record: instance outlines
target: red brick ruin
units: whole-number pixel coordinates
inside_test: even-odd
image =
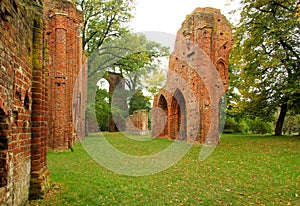
[[[197,141],[206,144],[214,144],[218,142],[219,134],[219,112],[218,108],[220,99],[228,88],[228,64],[229,52],[232,48],[233,42],[231,27],[229,23],[223,15],[221,15],[220,10],[211,8],[197,8],[192,14],[187,16],[180,29],[177,34],[174,50],[170,57],[167,83],[166,87],[155,96],[152,114],[152,137],[167,138],[179,140],[186,140],[190,142]]]
[[[46,156],[47,150],[60,151],[70,149],[76,140],[85,136],[85,123],[87,91],[87,67],[82,49],[80,34],[80,26],[83,20],[83,14],[75,8],[74,1],[68,0],[1,0],[0,5],[0,205],[23,205],[30,198],[38,198],[43,197],[50,187]],[[206,69],[212,68],[211,61],[218,70],[222,84],[222,94],[228,88],[228,54],[232,45],[231,29],[225,18],[215,9],[197,9],[187,19],[178,33],[175,49],[170,58],[169,76],[166,88],[155,97],[154,108],[161,108],[153,116],[153,135],[160,137],[169,137],[173,139],[189,139],[196,135],[196,140],[205,143],[210,127],[214,123],[211,117],[216,116],[216,110],[213,103],[210,89],[220,85],[214,82],[211,86],[206,82],[207,74],[200,75],[192,69],[191,62],[197,66],[201,65]],[[210,61],[206,59],[188,46],[194,44],[205,52]],[[121,81],[119,77],[111,75],[112,85],[117,85]],[[139,118],[143,118],[143,114],[134,114],[133,121],[135,125]],[[198,110],[200,115],[199,122],[194,117]],[[121,121],[121,130],[125,129],[125,122]],[[163,121],[167,122],[166,127],[160,128]],[[180,77],[188,86],[180,84]],[[163,114],[168,114],[166,119]],[[199,125],[201,130],[196,130]]]
[[[109,84],[109,93],[112,97],[112,99],[110,99],[110,104],[112,104],[112,106],[117,107],[121,110],[123,111],[127,111],[128,107],[127,103],[126,96],[124,96],[125,92],[125,82],[124,78],[121,74],[113,72],[106,72],[102,78],[106,80]],[[114,115],[108,119],[109,123],[108,130],[109,132],[113,132],[124,131],[125,129],[125,122],[124,118]],[[88,132],[97,132],[99,131],[99,127],[95,116],[94,118],[89,117],[91,118],[87,118]],[[89,97],[93,100],[89,100],[92,101],[96,98],[92,95]]]
[[[48,147],[52,150],[63,150],[71,148],[75,140],[75,127],[84,136],[85,109],[86,91],[87,88],[80,87],[83,85],[87,85],[86,79],[87,75],[87,68],[81,70],[83,65],[82,42],[80,36],[80,25],[83,21],[83,14],[76,9],[73,3],[66,1],[49,1],[51,0],[43,2],[46,9],[45,15],[46,31],[46,37],[48,41],[49,53],[49,77],[48,81],[49,85],[49,95],[48,99],[49,111],[49,117],[48,121],[49,131]],[[76,107],[76,125],[74,125],[74,120],[72,114],[73,102]],[[76,89],[75,86],[77,77],[82,78],[82,81],[77,81]],[[73,89],[76,93],[73,94]],[[72,101],[74,95],[74,102]]]
[[[56,150],[65,150],[71,148],[76,138],[84,136],[87,70],[86,66],[81,70],[84,60],[81,48],[80,25],[83,20],[82,13],[78,11],[72,1],[64,0],[33,0],[29,1],[17,0],[1,0],[0,5],[0,205],[22,205],[30,198],[40,198],[49,190],[49,172],[47,168],[46,153],[47,149]],[[76,109],[76,114],[72,114],[72,108]],[[79,75],[79,81],[75,81]],[[74,94],[72,88],[76,88]]]
[[[110,102],[112,105],[117,107],[123,110],[123,111],[127,111],[127,107],[126,98],[127,97],[123,96],[125,89],[125,83],[124,78],[121,74],[110,72],[108,72],[106,79],[109,83],[109,93],[114,96],[112,96],[112,101]],[[125,121],[121,118],[114,115],[110,118],[109,123],[109,132],[111,132],[124,131],[125,127]]]
[[[132,115],[129,116],[126,120],[126,127],[125,131],[132,134],[144,135],[148,134],[148,111],[146,110],[135,110]]]

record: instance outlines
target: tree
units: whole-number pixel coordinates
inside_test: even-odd
[[[121,95],[126,95],[131,96],[137,91],[142,90],[146,85],[144,80],[153,74],[159,67],[160,62],[157,60],[160,56],[164,56],[168,54],[168,48],[164,47],[157,43],[149,40],[143,35],[141,34],[126,33],[121,38],[117,38],[105,43],[99,48],[97,49],[90,55],[88,65],[89,65],[88,76],[89,79],[88,84],[89,95],[88,96],[88,108],[87,115],[89,119],[92,119],[94,111],[93,109],[98,107],[92,106],[94,105],[96,86],[98,80],[105,76],[108,71],[121,74],[124,78],[127,91],[113,91],[116,93],[121,92]],[[114,101],[114,104],[111,105],[111,112],[112,114],[121,118],[126,118],[126,112],[118,106],[118,102]]]
[[[242,9],[240,22],[235,31],[235,49],[234,47],[231,61],[234,67],[233,71],[236,75],[235,84],[238,88],[241,95],[241,100],[238,104],[238,108],[243,108],[245,113],[252,115],[254,117],[259,117],[268,122],[274,118],[274,114],[279,106],[280,112],[276,122],[275,135],[282,135],[282,129],[285,117],[288,111],[293,110],[297,110],[296,107],[299,107],[300,85],[299,77],[300,73],[299,65],[300,61],[300,37],[299,22],[297,14],[297,0],[259,0],[255,1],[249,0],[242,0],[241,2],[244,6]]]
[[[144,96],[142,91],[138,90],[140,91],[136,91],[134,95],[131,98],[129,104],[129,114],[133,114],[134,111],[138,110],[145,109],[149,112],[151,108],[150,99],[150,97]]]
[[[247,120],[247,124],[249,128],[250,131],[254,134],[263,134],[270,133],[272,130],[272,124],[267,122],[266,122],[260,118],[257,118],[253,119],[249,119]]]
[[[167,77],[166,79],[167,74],[167,70],[159,69],[158,69],[154,71],[145,79],[146,90],[153,96],[155,95],[160,91],[158,90],[162,89],[166,84]]]
[[[111,106],[109,102],[110,97],[111,98],[108,92],[104,89],[100,89],[98,88],[96,92],[95,101],[95,107],[96,117],[98,124],[99,127],[101,131],[108,131],[109,123],[109,119],[111,115]]]
[[[125,79],[125,83],[128,89],[134,91],[145,87],[144,80],[154,74],[160,67],[160,63],[159,58],[163,56],[167,56],[169,52],[168,48],[163,46],[160,44],[149,40],[142,34],[127,33],[127,34],[122,36],[122,38],[115,39],[102,45],[102,47],[98,49],[90,56],[89,61],[89,78],[93,78],[97,81],[98,76],[103,75],[105,71],[109,71],[121,74]]]
[[[144,34],[138,34],[129,33],[121,39],[117,40],[116,45],[122,45],[123,57],[117,60],[112,67],[114,72],[119,71],[121,75],[125,77],[125,83],[128,89],[134,92],[141,89],[145,87],[145,80],[151,77],[151,75],[154,75],[160,67],[160,57],[169,55],[169,48],[165,47],[158,43],[153,41],[148,40]]]
[[[82,46],[85,51],[90,54],[94,51],[102,46],[105,42],[122,35],[128,32],[127,23],[133,18],[132,12],[134,8],[135,0],[76,0],[76,4],[79,9],[83,11],[84,15],[84,21],[82,29]]]

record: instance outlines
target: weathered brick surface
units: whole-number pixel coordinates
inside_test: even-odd
[[[44,19],[41,17],[33,22],[33,35],[32,42],[33,46],[32,53],[32,75],[33,73],[32,82],[32,97],[31,120],[32,124],[31,131],[31,169],[30,190],[30,194],[29,194],[31,198],[39,198],[44,196],[50,186],[49,181],[49,172],[47,168],[46,154],[47,150],[48,123],[48,88],[47,84],[48,78],[47,76],[48,72],[48,60],[47,45],[45,41],[44,34],[45,25],[44,24]]]
[[[122,111],[127,111],[127,105],[125,91],[125,84],[124,77],[118,73],[108,72],[108,76],[106,78],[109,83],[109,93],[112,95],[111,106],[117,108]],[[117,114],[113,114],[109,121],[109,131],[111,132],[124,131],[125,129],[125,122],[124,118],[123,118]]]
[[[148,111],[146,110],[136,110],[138,111],[134,111],[132,115],[129,116],[126,120],[126,127],[125,131],[129,133],[143,135],[148,134]]]
[[[35,177],[31,176],[34,172],[38,173],[42,170],[47,172],[46,157],[46,149],[45,144],[47,127],[46,120],[46,112],[45,101],[46,89],[44,75],[47,69],[44,59],[43,24],[43,14],[41,10],[34,10],[28,5],[36,2],[21,2],[17,0],[5,0],[1,1],[0,20],[0,172],[0,205],[21,205],[28,199],[29,193],[30,183]]]
[[[73,123],[75,130],[77,139],[78,138],[82,139],[85,137],[87,130],[86,125],[86,118],[87,98],[87,93],[88,85],[87,81],[88,77],[88,69],[87,60],[85,56],[86,55],[82,55],[82,59],[79,59],[79,63],[83,62],[82,69],[80,70],[76,79],[73,91],[73,98],[72,102],[73,108]],[[81,57],[80,55],[79,58]]]
[[[76,128],[80,131],[79,135],[83,135],[85,114],[82,110],[85,104],[85,93],[79,89],[85,89],[76,84],[76,80],[80,72],[80,78],[85,78],[86,67],[82,70],[83,59],[82,58],[80,31],[80,25],[83,21],[83,17],[82,13],[78,11],[73,3],[67,0],[46,0],[45,5],[46,11],[45,15],[46,21],[46,31],[49,47],[49,54],[50,58],[49,65],[49,96],[48,100],[49,108],[49,125],[50,133],[48,143],[49,149],[54,150],[63,150],[71,148],[75,140],[76,135],[78,135],[75,130]],[[77,110],[75,112],[74,117],[76,114],[76,125],[73,125],[74,121],[72,113],[72,109],[76,103]],[[74,94],[76,99],[72,100]],[[77,93],[73,94],[73,90]],[[79,90],[74,90],[75,88]]]
[[[197,8],[192,14],[187,16],[180,29],[177,34],[174,51],[170,56],[167,86],[157,94],[154,100],[152,119],[152,135],[155,137],[167,137],[174,139],[193,141],[197,141],[207,144],[213,144],[218,142],[219,132],[219,111],[218,109],[220,98],[228,88],[228,56],[233,44],[232,34],[230,25],[223,15],[221,15],[220,10],[211,8]]]
[[[83,60],[81,48],[81,40],[79,36],[79,25],[82,20],[81,13],[77,11],[74,5],[68,1],[49,1],[35,0],[31,1],[19,0],[1,0],[0,5],[0,205],[22,205],[30,198],[41,198],[49,189],[49,172],[47,168],[46,154],[47,146],[56,150],[68,149],[73,145],[75,133],[79,136],[84,136],[84,130],[86,99],[87,66],[81,67]],[[74,107],[76,116],[71,113]],[[73,94],[73,87],[77,88]]]

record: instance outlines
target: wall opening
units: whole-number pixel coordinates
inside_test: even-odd
[[[161,137],[167,137],[169,135],[168,126],[168,116],[169,112],[168,111],[168,107],[167,102],[164,96],[162,95],[160,95],[158,106],[160,108],[161,108],[164,113],[165,114],[159,114],[159,116],[165,118],[164,120],[160,120],[161,123],[165,124],[164,127],[161,132],[158,136]]]
[[[28,94],[28,92],[27,90],[24,100],[24,108],[27,110],[29,110],[30,106],[30,102]]]
[[[226,67],[224,62],[223,61],[219,61],[217,64],[217,69],[222,80],[226,80]]]
[[[91,124],[91,130],[98,131],[98,130],[105,131],[109,131],[110,126],[113,127],[110,125],[111,115],[111,95],[109,92],[110,84],[105,78],[101,78],[97,83],[97,88],[95,96],[95,111],[96,119],[97,121]],[[113,128],[114,132],[117,129],[114,124]]]
[[[179,89],[177,89],[174,94],[173,99],[172,97],[171,112],[171,139],[184,140],[186,140],[187,136],[186,127],[186,105],[184,97],[182,93]]]
[[[9,127],[8,122],[8,118],[2,108],[0,108],[0,187],[3,187],[7,185],[7,175],[8,171],[7,166],[7,158],[8,140],[8,131]]]

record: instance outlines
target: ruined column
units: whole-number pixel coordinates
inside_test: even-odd
[[[115,112],[116,111],[127,111],[128,108],[126,99],[125,88],[125,82],[124,78],[121,74],[110,72],[108,72],[108,75],[107,80],[109,83],[109,93],[112,95],[111,106],[116,108]],[[117,114],[117,113],[112,115],[109,120],[109,132],[125,131],[125,118],[123,114]]]
[[[80,25],[83,20],[82,12],[78,11],[74,3],[67,0],[46,0],[45,5],[46,31],[49,44],[49,54],[50,58],[49,65],[49,100],[48,102],[50,110],[49,115],[49,127],[50,131],[48,143],[49,150],[63,150],[70,149],[74,144],[77,134],[76,129],[79,129],[79,124],[76,124],[78,118],[84,118],[81,111],[76,111],[76,121],[73,117],[72,108],[77,109],[84,110],[83,106],[77,105],[75,108],[74,104],[78,104],[84,101],[86,91],[79,91],[73,96],[75,85],[77,89],[85,89],[77,84],[82,84],[86,81],[76,83],[77,77],[82,71],[82,51],[80,33]],[[84,128],[80,128],[80,131],[84,131]],[[76,98],[80,98],[77,102]]]
[[[47,78],[46,76],[47,70],[47,46],[44,40],[44,22],[42,18],[34,20],[33,34],[33,38],[32,73],[32,112],[31,119],[32,123],[31,134],[31,169],[30,192],[30,198],[40,198],[44,196],[47,192],[50,187],[49,176],[49,172],[47,168],[46,154],[47,150],[48,121],[47,86],[46,82]]]

